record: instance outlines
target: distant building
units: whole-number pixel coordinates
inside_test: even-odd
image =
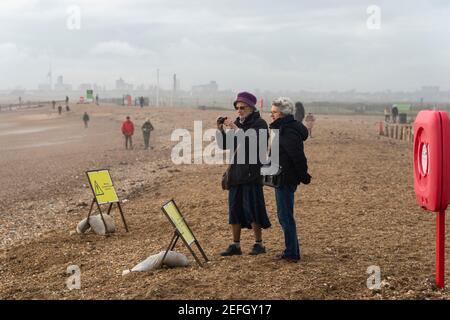
[[[24,96],[26,92],[26,90],[21,88],[17,88],[13,90],[10,93],[10,95],[19,96]]]
[[[38,84],[38,90],[41,91],[51,91],[51,85],[49,83],[45,83],[43,84]]]
[[[440,87],[438,86],[422,86],[422,93],[434,94],[438,94],[440,91]]]
[[[116,90],[128,91],[132,91],[133,89],[133,85],[125,82],[121,77],[120,79],[116,80]]]
[[[93,90],[95,92],[104,91],[104,88],[94,83],[93,84],[89,83],[83,83],[79,85],[78,90],[82,92],[86,92],[86,90]]]
[[[423,99],[426,101],[431,102],[435,101],[439,99],[440,91],[440,87],[438,86],[423,86],[421,89],[420,94],[422,99]]]
[[[58,75],[57,81],[54,87],[55,91],[70,91],[72,90],[72,86],[69,84],[64,84],[63,80],[63,76],[61,74],[59,77]]]
[[[91,84],[89,83],[83,83],[79,85],[78,90],[83,92],[87,90],[93,90],[93,88]]]
[[[192,90],[191,90],[193,94],[202,94],[216,93],[218,90],[218,85],[216,81],[210,81],[208,84],[192,86]]]

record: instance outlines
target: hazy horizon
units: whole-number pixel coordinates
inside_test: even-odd
[[[215,80],[221,89],[238,90],[242,89],[328,91],[415,91],[426,85],[440,86],[442,90],[450,90],[450,45],[446,41],[450,32],[450,4],[445,1],[355,1],[284,1],[273,3],[266,1],[240,1],[213,2],[204,0],[188,1],[173,0],[169,1],[67,0],[1,0],[0,8],[0,89],[13,89],[17,87],[36,89],[39,83],[46,83],[50,62],[54,84],[58,75],[64,75],[64,81],[76,87],[81,83],[93,83],[113,89],[115,80],[121,77],[128,82],[135,84],[156,85],[156,70],[160,68],[160,83],[163,88],[171,88],[172,75],[176,73],[183,90],[189,90],[191,86]],[[380,16],[368,7],[378,5]]]

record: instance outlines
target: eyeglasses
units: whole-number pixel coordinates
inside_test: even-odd
[[[234,108],[237,110],[243,110],[247,109],[247,106],[238,106]]]

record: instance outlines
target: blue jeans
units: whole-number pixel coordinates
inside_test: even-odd
[[[284,235],[285,239],[285,246],[286,248],[283,253],[284,257],[297,260],[300,259],[300,248],[298,239],[297,234],[296,225],[294,215],[294,194],[297,188],[297,185],[282,185],[275,189],[275,193],[277,208],[277,213],[279,221],[283,230]]]

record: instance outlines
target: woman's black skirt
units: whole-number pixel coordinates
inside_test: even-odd
[[[229,192],[228,198],[229,210],[229,224],[240,224],[242,228],[247,228],[251,229],[251,224],[254,223],[259,225],[264,229],[269,228],[271,225],[267,214],[263,190],[263,186],[259,183],[250,183],[246,184],[241,184],[236,186],[232,186]]]

